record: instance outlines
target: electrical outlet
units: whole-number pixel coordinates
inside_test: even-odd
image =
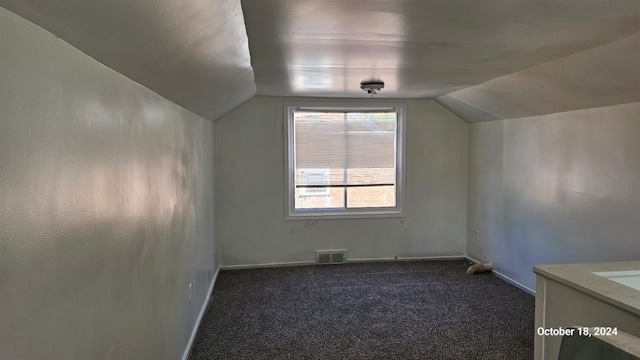
[[[476,239],[474,240],[479,241],[480,237],[480,234],[478,229],[475,230]]]

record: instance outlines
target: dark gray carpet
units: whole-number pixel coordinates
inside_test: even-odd
[[[209,306],[201,324],[189,359],[470,359],[532,359],[534,335],[534,297],[488,273],[465,275],[469,262],[457,261],[428,261],[308,266],[222,271],[217,280]]]

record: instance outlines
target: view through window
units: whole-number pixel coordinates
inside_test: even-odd
[[[369,209],[397,209],[398,201],[398,156],[399,115],[396,109],[356,111],[340,110],[318,110],[297,108],[290,111],[289,128],[289,154],[292,183],[289,188],[293,196],[293,211],[365,211]]]

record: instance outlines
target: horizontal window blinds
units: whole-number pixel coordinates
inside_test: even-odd
[[[303,172],[309,173],[315,169],[324,173],[327,180],[325,185],[360,185],[395,184],[397,115],[396,111],[366,112],[323,112],[298,110],[294,114],[294,154],[296,173],[296,185],[320,185],[313,181],[306,181],[310,176],[298,176]]]

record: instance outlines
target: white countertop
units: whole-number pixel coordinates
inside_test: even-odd
[[[627,262],[588,263],[572,264],[538,265],[533,267],[533,271],[538,275],[555,281],[604,301],[638,316],[640,316],[640,291],[592,273],[595,272],[640,270],[640,261],[631,261]]]

